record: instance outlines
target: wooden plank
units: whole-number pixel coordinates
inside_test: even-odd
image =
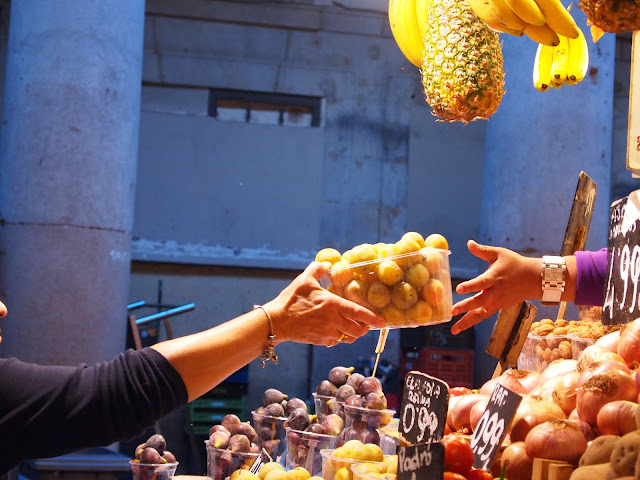
[[[534,458],[533,461],[532,476],[532,480],[563,480],[570,477],[558,477],[557,475],[566,475],[568,466],[571,470],[569,472],[569,476],[573,468],[569,463],[561,461],[539,458]]]
[[[597,185],[583,170],[580,173],[563,243],[560,254],[562,256],[572,255],[576,251],[584,249],[586,244],[587,236],[593,212],[597,190]],[[564,318],[566,310],[566,302],[561,302],[559,308],[557,319]]]
[[[637,84],[640,88],[640,31],[633,31],[632,38],[632,47],[629,98],[628,132],[627,153],[627,169],[632,170],[633,176],[636,177],[640,176],[640,94],[635,94]]]
[[[492,377],[494,378],[502,374],[508,365],[516,365],[519,356],[533,321],[537,312],[537,308],[527,301],[525,301],[500,311],[492,333],[486,348],[486,353],[500,360]]]
[[[549,465],[548,473],[548,480],[569,480],[570,477],[574,469],[573,466],[567,463],[559,464],[556,463]]]

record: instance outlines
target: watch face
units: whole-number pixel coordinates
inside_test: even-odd
[[[551,271],[546,271],[544,277],[545,281],[553,282],[557,282],[559,283],[563,281],[563,273],[560,271],[555,270]]]

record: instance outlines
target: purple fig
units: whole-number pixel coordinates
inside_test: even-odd
[[[297,408],[288,416],[286,422],[285,420],[285,425],[294,430],[304,430],[310,423],[310,417],[306,409],[302,408]]]
[[[242,422],[236,430],[236,434],[242,434],[246,436],[251,443],[257,443],[258,439],[257,433],[253,426],[252,426],[247,422]]]
[[[384,395],[376,393],[370,393],[364,396],[363,407],[368,409],[383,410],[386,406],[386,398]]]
[[[365,377],[365,376],[359,373],[352,373],[347,379],[347,380],[346,384],[350,385],[357,391],[359,386],[361,382]]]
[[[152,447],[146,447],[141,451],[139,462],[145,464],[158,464],[163,463],[162,457],[156,449]]]
[[[242,423],[238,416],[234,414],[227,414],[222,418],[221,425],[223,426],[228,430],[231,435],[234,435],[239,424]]]
[[[331,369],[328,375],[328,380],[332,383],[337,387],[344,385],[347,381],[348,377],[350,376],[354,369],[354,367],[335,366]]]
[[[312,423],[307,426],[304,430],[305,432],[317,434],[321,434],[325,435],[326,434],[326,430],[322,424],[316,423]]]
[[[381,381],[376,377],[371,377],[371,376],[363,379],[362,381],[356,390],[359,395],[365,396],[369,393],[383,393],[383,389]]]
[[[211,447],[219,449],[224,449],[228,448],[231,435],[226,432],[221,430],[217,430],[210,435],[209,440]]]
[[[231,451],[235,453],[235,452],[248,453],[251,447],[251,443],[246,435],[240,434],[234,434],[229,441],[229,447]]]
[[[144,445],[145,447],[149,447],[153,448],[157,451],[160,456],[162,456],[166,447],[166,441],[163,435],[159,434],[154,434],[148,438]]]
[[[171,452],[167,450],[165,450],[163,455],[162,456],[166,462],[167,463],[176,463],[177,460],[176,459],[175,455]]]
[[[273,403],[280,403],[288,398],[288,396],[277,389],[273,388],[270,388],[264,391],[263,398],[263,404],[265,407]]]
[[[325,430],[328,435],[336,436],[340,434],[344,427],[344,419],[337,414],[329,414],[322,419],[322,424]]]
[[[349,406],[358,407],[362,407],[364,400],[362,396],[358,395],[351,395],[353,396],[347,398],[344,403],[344,405]]]
[[[285,414],[284,409],[280,403],[271,403],[265,407],[264,412],[263,410],[263,415],[273,417],[284,417]]]
[[[306,404],[302,399],[295,397],[288,400],[287,401],[285,407],[285,415],[289,415],[294,409],[298,408],[302,408],[307,409],[307,405]]]
[[[225,427],[222,425],[218,424],[212,426],[209,432],[209,436],[211,436],[214,432],[218,431],[222,431],[226,433],[230,436],[231,436],[231,432]]]
[[[322,380],[316,388],[316,394],[324,396],[335,396],[337,391],[337,387],[332,383],[328,380]]]
[[[370,429],[366,428],[366,429],[361,430],[356,434],[356,439],[366,444],[366,443],[375,444],[379,445],[380,441],[380,437],[378,433],[375,429]]]
[[[336,397],[336,401],[340,402],[344,402],[348,398],[351,396],[356,395],[356,390],[350,385],[344,384],[337,389],[335,397]]]

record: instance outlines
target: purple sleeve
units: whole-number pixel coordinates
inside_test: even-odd
[[[604,296],[604,284],[606,275],[607,261],[607,248],[603,248],[596,252],[586,251],[576,251],[575,254],[577,266],[576,293],[574,303],[578,305],[602,305]]]

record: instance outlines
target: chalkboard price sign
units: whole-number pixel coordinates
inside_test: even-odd
[[[439,442],[444,435],[449,396],[449,388],[446,382],[421,372],[411,371],[405,376],[405,380],[399,421],[400,431],[405,439],[412,445],[423,443]]]
[[[493,391],[488,404],[479,421],[471,441],[471,446],[474,453],[474,467],[487,470],[506,434],[507,429],[510,424],[517,409],[522,399],[520,395],[499,384],[497,384]]]
[[[433,443],[421,444],[410,446],[399,446],[397,450],[398,458],[397,480],[442,480],[444,473],[444,446],[440,441]]]
[[[640,234],[639,226],[640,214],[640,191],[634,191],[629,196],[612,203],[610,210],[607,275],[602,318],[602,323],[606,325],[617,325],[627,323],[634,320],[640,316]]]

